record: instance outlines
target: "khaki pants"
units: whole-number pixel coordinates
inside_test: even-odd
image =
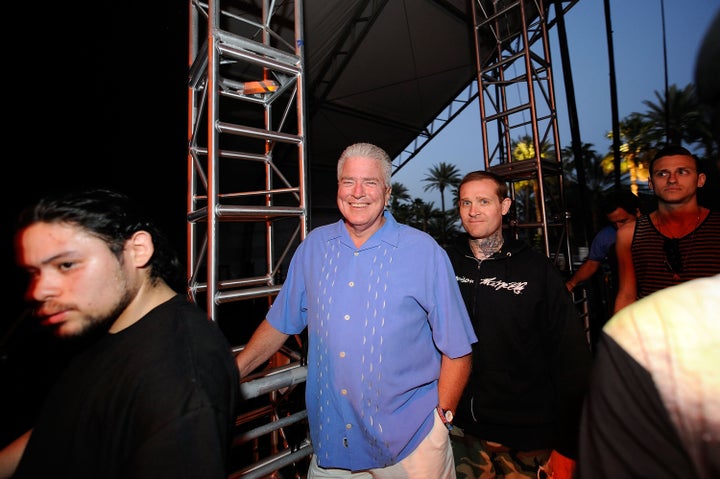
[[[318,466],[315,455],[312,459],[308,473],[307,479],[456,479],[453,457],[449,437],[449,432],[436,413],[433,427],[429,434],[410,455],[395,465],[363,471],[353,472],[343,469],[322,468]]]

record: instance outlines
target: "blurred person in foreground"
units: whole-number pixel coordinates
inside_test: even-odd
[[[622,309],[605,326],[598,345],[590,386],[582,417],[578,469],[578,479],[642,477],[658,479],[710,479],[720,477],[720,333],[720,274],[690,281],[658,291]]]
[[[344,218],[333,224],[318,227],[309,233],[293,255],[286,280],[266,316],[236,360],[243,378],[261,365],[292,336],[308,329],[308,373],[306,385],[306,402],[313,452],[307,478],[446,479],[455,478],[448,426],[470,371],[472,343],[476,340],[447,256],[432,237],[422,231],[397,223],[386,207],[391,194],[391,159],[383,149],[368,143],[356,143],[343,150],[337,165],[337,205]]]
[[[94,335],[93,341],[72,359],[51,390],[33,428],[0,452],[0,477],[30,478],[49,477],[95,478],[226,478],[239,392],[239,378],[229,343],[217,325],[170,287],[183,272],[165,237],[127,196],[113,191],[99,189],[43,198],[20,214],[15,237],[16,261],[30,276],[26,296],[33,303],[35,316],[58,337],[68,339]]]
[[[657,199],[657,209],[648,214],[640,216],[634,224],[618,228],[616,247],[619,273],[619,290],[616,298],[615,313],[636,300],[661,289],[693,279],[711,276],[720,272],[720,213],[699,205],[697,195],[698,189],[704,187],[706,176],[699,169],[698,159],[685,148],[677,145],[671,145],[663,148],[654,156],[649,165],[649,185]]]
[[[591,354],[582,323],[561,274],[548,257],[534,250],[525,242],[503,235],[503,218],[511,207],[507,184],[498,176],[488,171],[475,171],[466,175],[459,185],[458,208],[465,234],[460,235],[448,249],[459,286],[479,341],[473,347],[473,363],[470,379],[457,409],[451,437],[458,479],[536,478],[544,473],[556,479],[570,479],[574,470],[580,413],[591,360]]]

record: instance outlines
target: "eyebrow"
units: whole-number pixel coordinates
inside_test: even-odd
[[[342,177],[339,179],[339,183],[346,182],[346,181],[359,182],[363,183],[370,181],[385,185],[385,186],[390,187],[390,185],[387,185],[383,179],[376,177],[363,177],[359,178],[353,177]]]
[[[653,173],[662,172],[668,172],[673,171],[686,170],[697,171],[697,168],[696,168],[692,166],[680,166],[673,169],[669,168],[663,168],[654,170]]]

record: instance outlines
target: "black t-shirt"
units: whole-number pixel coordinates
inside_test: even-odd
[[[225,478],[239,394],[239,375],[227,340],[216,324],[208,320],[204,313],[179,295],[153,310],[135,324],[115,334],[106,335],[72,361],[49,395],[18,467],[15,478],[61,477],[84,478]]]

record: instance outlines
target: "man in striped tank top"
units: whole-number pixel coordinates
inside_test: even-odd
[[[711,276],[720,273],[720,212],[709,210],[698,203],[697,192],[705,183],[707,175],[699,170],[699,160],[683,146],[671,145],[660,150],[650,162],[649,186],[656,196],[658,205],[656,210],[639,218],[634,225],[619,228],[617,235],[616,248],[619,273],[619,287],[615,307],[615,313],[629,304],[658,290],[696,278]]]

